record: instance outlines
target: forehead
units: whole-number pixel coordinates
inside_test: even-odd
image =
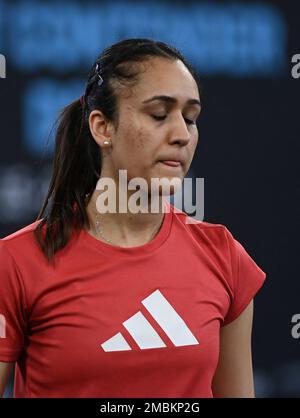
[[[133,93],[130,98],[131,102],[140,103],[151,96],[158,95],[163,95],[175,97],[179,103],[183,103],[190,98],[199,99],[199,93],[197,83],[190,72],[180,60],[172,61],[165,58],[156,57],[142,64],[137,84],[133,87]]]

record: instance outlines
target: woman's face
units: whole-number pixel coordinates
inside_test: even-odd
[[[175,177],[183,180],[191,164],[198,140],[198,133],[196,121],[201,109],[199,104],[200,100],[197,84],[188,70],[181,61],[172,61],[162,58],[154,58],[143,64],[143,70],[139,76],[139,80],[129,95],[121,94],[119,98],[119,121],[117,130],[113,130],[111,137],[112,147],[103,160],[103,168],[101,176],[108,176],[118,179],[118,170],[127,170],[128,181],[135,177],[145,178],[150,188],[151,178],[160,178],[165,177],[170,180]],[[179,166],[171,167],[161,162],[166,160],[180,161]],[[153,100],[153,96],[165,96],[165,98]]]

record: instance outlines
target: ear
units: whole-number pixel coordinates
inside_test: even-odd
[[[107,121],[105,117],[101,111],[99,110],[94,110],[90,113],[89,118],[89,123],[90,131],[93,137],[97,143],[100,147],[106,146],[107,145],[103,142],[106,141],[110,141],[111,144],[111,129],[112,131],[111,123]]]

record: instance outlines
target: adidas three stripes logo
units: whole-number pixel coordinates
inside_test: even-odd
[[[144,306],[175,346],[183,346],[200,344],[183,320],[168,301],[158,289],[141,301]],[[122,323],[126,329],[141,349],[157,348],[166,347],[166,345],[154,328],[142,313],[139,311]],[[132,349],[120,331],[112,337],[100,345],[105,352],[120,351],[127,351]]]

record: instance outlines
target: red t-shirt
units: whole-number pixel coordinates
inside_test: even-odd
[[[16,362],[14,397],[212,397],[211,383],[218,362],[220,327],[229,323],[239,316],[263,284],[266,276],[224,225],[195,221],[168,203],[170,211],[166,213],[160,231],[150,242],[142,246],[125,248],[110,245],[96,239],[84,230],[74,235],[65,248],[57,253],[55,267],[49,264],[34,240],[33,233],[35,222],[0,240],[0,362]]]

